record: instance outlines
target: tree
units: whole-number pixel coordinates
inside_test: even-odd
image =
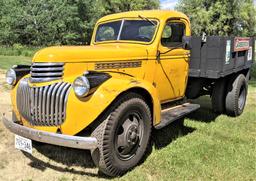
[[[74,1],[70,0],[18,0],[3,0],[5,12],[0,20],[0,36],[2,44],[9,44],[18,43],[35,46],[55,44],[79,44],[84,41],[87,37],[86,31],[89,26],[90,17],[85,16],[90,13],[90,10],[93,0],[78,0]]]
[[[135,10],[141,10],[158,9],[159,7],[159,0],[101,0],[101,2],[104,8],[104,14],[108,14],[120,12]]]
[[[204,0],[180,0],[176,8],[178,10],[183,12],[190,17],[192,29],[194,35],[202,35],[203,31],[208,35],[219,35],[232,36],[230,35],[239,36],[255,36],[256,13],[254,4],[252,0],[210,0],[212,1]]]
[[[92,31],[97,19],[104,15],[118,12],[142,9],[151,9],[159,7],[159,0],[84,0],[0,0],[0,44],[8,45],[12,45],[16,43],[33,46],[38,46],[62,44],[89,44]]]

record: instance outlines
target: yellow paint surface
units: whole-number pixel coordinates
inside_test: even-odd
[[[155,125],[160,123],[161,103],[176,100],[184,97],[187,82],[188,72],[188,51],[181,48],[174,50],[166,54],[163,54],[157,57],[158,53],[167,51],[171,48],[163,47],[160,42],[163,30],[167,21],[174,17],[176,22],[183,22],[186,26],[186,35],[190,37],[190,23],[187,17],[181,13],[173,11],[137,11],[111,15],[101,18],[97,23],[90,46],[61,46],[45,48],[35,54],[32,62],[61,62],[65,63],[64,68],[64,75],[62,80],[43,83],[34,83],[29,86],[45,86],[60,81],[72,83],[75,79],[86,71],[95,71],[95,64],[100,63],[133,62],[141,62],[141,66],[130,68],[119,68],[103,70],[98,71],[108,72],[112,77],[97,88],[93,94],[84,99],[77,98],[72,88],[69,94],[67,104],[66,120],[60,127],[34,127],[36,129],[55,132],[60,128],[64,134],[74,135],[84,129],[94,121],[116,98],[119,95],[123,92],[133,88],[141,88],[145,90],[151,95],[153,106],[153,120]],[[94,42],[97,26],[103,22],[111,21],[119,19],[138,19],[139,15],[158,21],[157,29],[152,42],[115,41],[98,43]],[[16,98],[17,84],[12,91],[12,96],[13,108],[18,118],[21,118],[16,106]],[[24,126],[32,127],[26,120],[22,119]]]

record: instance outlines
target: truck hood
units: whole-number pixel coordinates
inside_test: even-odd
[[[41,50],[36,53],[33,59],[33,62],[62,62],[66,63],[71,62],[93,62],[123,60],[135,60],[146,59],[148,58],[147,51],[146,47],[142,45],[138,45],[132,44],[134,45],[112,44],[106,44],[104,45],[79,46],[59,46],[46,48]]]

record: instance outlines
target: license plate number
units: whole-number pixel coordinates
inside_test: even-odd
[[[26,152],[32,154],[32,142],[31,140],[18,135],[15,135],[15,148]]]

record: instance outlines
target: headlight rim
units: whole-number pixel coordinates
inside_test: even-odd
[[[10,68],[6,73],[6,83],[9,85],[14,86],[17,82],[17,75],[16,71],[12,68]],[[10,81],[9,83],[8,78],[12,78],[13,79],[11,83]],[[14,77],[11,77],[10,74],[13,73]]]
[[[89,94],[91,87],[90,88],[90,83],[87,77],[84,76],[80,76],[76,78],[73,82],[72,87],[76,96],[80,98],[84,98],[85,97]],[[86,90],[82,93],[80,93],[76,91],[78,87],[75,87],[78,85],[75,85],[75,82],[79,80],[77,79],[81,79],[85,84],[86,86],[87,84]]]

